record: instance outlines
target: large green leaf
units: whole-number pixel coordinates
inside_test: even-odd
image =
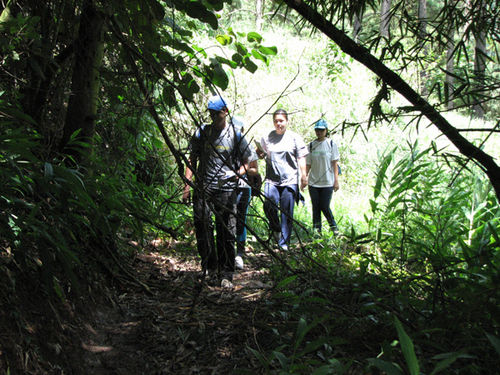
[[[222,35],[223,34],[220,34],[216,36],[216,40],[222,45],[225,46],[231,44],[233,40],[231,36],[226,34]]]
[[[395,150],[394,148],[393,150],[386,155],[382,161],[379,168],[377,172],[377,176],[376,181],[374,188],[374,198],[376,198],[380,195],[384,180],[386,176],[386,172],[390,163],[392,160]]]
[[[277,48],[274,46],[271,47],[259,46],[258,49],[262,54],[269,55],[276,55],[277,53]]]
[[[225,0],[205,0],[206,4],[210,5],[212,9],[216,11],[220,11],[223,9],[224,1]]]
[[[500,339],[499,339],[495,336],[491,334],[486,334],[486,335],[488,339],[491,343],[499,355],[500,355]]]
[[[218,22],[216,16],[212,12],[208,11],[206,7],[200,2],[196,1],[186,1],[185,4],[185,10],[187,15],[193,18],[195,18],[203,22],[209,24],[215,31],[218,27]]]
[[[395,325],[397,330],[400,343],[404,357],[408,366],[409,371],[411,375],[419,375],[419,364],[414,350],[414,346],[412,341],[405,331],[401,323],[397,317],[395,317]]]
[[[175,95],[175,91],[173,87],[169,85],[168,85],[163,88],[163,93],[162,98],[164,103],[169,107],[174,107],[177,103],[176,97]]]
[[[235,44],[237,51],[240,55],[244,56],[248,55],[248,50],[242,43],[238,42],[235,43]]]
[[[182,79],[178,86],[179,91],[186,99],[191,100],[193,99],[194,94],[198,93],[200,91],[200,87],[190,74],[185,74]]]
[[[250,42],[254,42],[261,43],[262,41],[262,36],[256,32],[249,32],[247,35],[247,40]]]
[[[258,49],[252,49],[252,51],[251,52],[254,57],[268,64],[268,58],[257,50]]]
[[[446,369],[459,358],[466,358],[470,359],[475,357],[469,355],[458,352],[455,352],[451,353],[446,353],[433,357],[433,359],[441,359],[441,361],[437,363],[437,364],[431,373],[431,375],[434,375],[439,373],[445,370]]]
[[[371,365],[384,372],[388,375],[404,375],[404,373],[396,364],[376,358],[372,358],[368,360],[368,361]]]
[[[245,69],[246,69],[252,73],[254,73],[257,69],[258,68],[256,64],[249,58],[248,57],[244,57],[243,62]]]
[[[213,74],[211,78],[212,83],[217,86],[224,90],[228,87],[229,81],[228,77],[226,73],[217,59],[213,58],[215,59],[211,59],[211,70]]]
[[[236,54],[233,54],[231,58],[233,59],[231,60],[237,63],[237,64],[241,64],[243,60],[243,56],[238,53],[234,53]]]
[[[235,69],[238,67],[238,63],[236,61],[230,60],[220,56],[216,56],[217,61],[222,64],[225,64],[229,66],[233,69]]]

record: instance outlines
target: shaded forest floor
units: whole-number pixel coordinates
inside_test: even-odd
[[[134,244],[138,251],[131,261],[118,267],[114,257],[103,270],[88,274],[83,285],[87,290],[77,298],[48,296],[42,285],[35,285],[30,277],[15,282],[19,286],[14,293],[5,290],[0,294],[1,310],[4,314],[0,314],[0,374],[114,375],[133,374],[269,374],[268,359],[262,356],[280,348],[293,354],[295,350],[293,345],[298,319],[287,312],[295,306],[286,300],[275,299],[279,285],[273,285],[270,269],[273,263],[267,250],[257,251],[248,246],[244,270],[236,272],[231,290],[209,284],[201,279],[201,270],[194,242],[159,241],[154,240],[143,249]],[[336,321],[332,334],[344,335],[350,331],[350,349],[365,356],[367,348],[360,345],[368,330],[377,343],[379,334],[372,325],[348,323],[339,316],[355,317],[359,308],[358,300],[352,297],[350,288],[335,289],[337,302],[332,302],[335,310],[323,311],[324,304],[319,304],[321,311]],[[346,355],[343,349],[333,349],[324,342],[329,351],[325,356]],[[318,326],[310,337],[318,337],[329,332]],[[6,258],[3,262],[12,267],[13,261]],[[104,251],[99,258],[104,259],[108,254]],[[342,301],[351,300],[348,308]],[[304,308],[313,308],[312,302]]]
[[[122,267],[122,271],[103,281],[101,274],[89,275],[88,292],[82,293],[78,300],[66,298],[59,301],[47,295],[42,287],[32,284],[29,279],[15,281],[21,286],[16,293],[2,292],[0,322],[0,374],[85,374],[108,375],[137,374],[232,374],[237,369],[252,369],[257,359],[248,352],[247,345],[259,348],[259,342],[266,342],[266,329],[259,328],[264,324],[268,327],[269,315],[265,308],[266,295],[271,289],[266,255],[251,253],[245,260],[245,269],[235,273],[233,289],[210,286],[201,279],[200,263],[192,250],[175,251],[175,244],[187,250],[196,246],[192,243],[173,244],[156,241],[156,246],[149,245],[137,254],[132,263]],[[5,286],[8,280],[0,280]]]
[[[16,293],[0,289],[0,374],[102,375],[149,374],[265,374],[268,366],[277,373],[296,358],[306,364],[298,373],[305,373],[330,359],[329,369],[346,374],[368,374],[367,360],[380,354],[380,343],[392,343],[396,338],[392,314],[405,319],[413,337],[419,338],[420,331],[439,328],[431,338],[437,347],[419,346],[419,358],[431,358],[423,366],[429,371],[436,366],[435,354],[446,351],[460,353],[474,329],[467,330],[456,318],[459,309],[452,305],[433,321],[418,319],[417,312],[405,307],[398,309],[399,291],[381,277],[366,274],[363,278],[349,279],[337,273],[321,283],[304,273],[295,285],[298,294],[303,289],[304,300],[300,300],[297,294],[287,292],[279,297],[283,281],[273,286],[270,269],[273,263],[266,252],[247,251],[245,269],[235,274],[233,289],[227,289],[209,285],[201,279],[200,265],[192,242],[182,243],[153,241],[118,272],[108,268],[110,277],[103,281],[103,273],[87,274],[88,291],[77,298],[48,298],[42,287],[33,284],[29,278],[22,280],[0,280],[0,285],[17,284]],[[484,335],[479,332],[476,356],[464,355],[456,359],[455,368],[462,374],[484,374],[483,369],[497,369],[498,357]],[[493,332],[491,325],[481,314],[476,320],[486,332]],[[388,359],[404,363],[402,356],[395,348]],[[0,266],[12,268],[13,261],[0,258]],[[483,312],[482,304],[475,304],[477,311]],[[272,363],[263,355],[275,355]],[[366,302],[369,295],[378,303]],[[470,361],[477,357],[481,362]],[[300,343],[307,333],[307,339]]]
[[[253,254],[246,258],[245,269],[235,274],[233,290],[210,286],[200,278],[200,266],[196,259],[172,255],[160,248],[151,249],[137,256],[133,265],[137,282],[115,289],[113,295],[109,296],[110,305],[99,306],[93,324],[87,324],[88,334],[81,347],[86,351],[86,372],[95,374],[231,374],[237,369],[249,369],[257,359],[247,351],[247,346],[256,347],[260,341],[266,341],[261,336],[261,314],[266,314],[262,298],[271,287],[265,267],[266,258],[264,254]]]

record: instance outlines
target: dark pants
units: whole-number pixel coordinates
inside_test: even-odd
[[[277,244],[281,247],[289,244],[293,226],[293,216],[295,201],[295,197],[298,191],[298,185],[277,186],[266,182],[264,190],[264,194],[266,199],[264,203],[264,211],[270,223],[270,229],[274,232],[281,232],[281,236]],[[281,214],[281,221],[278,216],[278,207]]]
[[[247,234],[246,223],[246,219],[249,205],[251,198],[251,187],[245,188],[237,188],[237,193],[236,202],[237,206],[236,225],[236,235],[237,255],[243,256],[245,251],[245,246]]]
[[[235,191],[223,191],[217,190],[209,192],[202,192],[193,195],[194,221],[198,251],[201,258],[202,266],[203,270],[218,271],[224,273],[230,273],[234,272],[235,249],[234,250],[235,234],[235,230],[236,196]],[[214,228],[212,216],[215,216],[216,247],[214,243]]]
[[[330,206],[333,191],[333,187],[323,187],[319,188],[310,186],[309,189],[312,205],[313,227],[321,233],[321,214],[323,213],[329,224],[331,230],[333,231],[337,229],[337,225],[334,219]]]

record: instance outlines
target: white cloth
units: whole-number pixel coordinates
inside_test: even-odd
[[[335,180],[334,171],[332,165],[332,161],[338,161],[340,156],[337,145],[330,139],[326,138],[322,141],[314,140],[310,145],[310,152],[306,158],[306,164],[310,166],[308,182],[308,186],[319,187],[330,187],[334,185]]]
[[[261,146],[263,150],[267,155],[266,162],[266,181],[274,185],[282,186],[298,184],[299,170],[298,159],[307,155],[308,151],[303,139],[299,135],[289,129],[282,135],[277,134],[274,129],[266,136],[261,138]]]

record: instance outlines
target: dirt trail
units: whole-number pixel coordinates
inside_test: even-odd
[[[117,290],[109,305],[99,310],[95,323],[87,327],[88,337],[82,345],[88,354],[86,367],[89,373],[99,375],[120,374],[232,374],[235,369],[252,369],[257,359],[247,350],[247,345],[256,348],[263,339],[260,326],[266,315],[263,308],[262,298],[271,287],[266,280],[266,271],[257,269],[265,264],[264,257],[254,256],[246,259],[245,269],[235,275],[233,290],[229,290],[218,287],[211,287],[199,281],[200,267],[195,260],[181,259],[151,251],[138,256],[134,265],[138,280],[148,286],[149,292],[137,283]]]

